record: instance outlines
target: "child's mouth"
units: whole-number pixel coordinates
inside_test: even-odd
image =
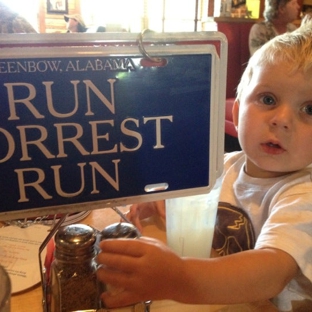
[[[283,147],[280,144],[271,142],[267,142],[267,143],[262,144],[263,151],[269,154],[280,154],[284,152],[285,151]]]
[[[279,144],[269,143],[267,143],[268,146],[274,148],[280,149],[281,148]]]

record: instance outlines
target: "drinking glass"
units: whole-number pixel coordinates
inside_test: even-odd
[[[10,312],[10,307],[11,289],[11,281],[9,276],[6,270],[0,264],[0,312]]]
[[[221,186],[221,179],[218,179],[215,185],[210,192],[206,194],[183,197],[178,198],[166,199],[166,228],[167,242],[168,246],[181,256],[187,256],[201,258],[209,258],[210,256],[216,217]]]

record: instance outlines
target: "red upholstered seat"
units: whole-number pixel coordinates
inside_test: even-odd
[[[249,19],[237,21],[233,17],[232,22],[228,21],[217,21],[218,31],[224,33],[227,38],[228,42],[228,54],[227,75],[226,98],[234,98],[236,94],[236,89],[242,75],[245,69],[248,62],[250,56],[248,44],[249,31],[252,26],[256,21],[256,20]]]
[[[235,99],[236,98],[228,98],[227,100],[226,98],[226,102],[225,121],[225,133],[231,136],[236,137],[237,137],[237,132],[235,127],[233,123],[232,113],[232,109]]]
[[[233,123],[232,114],[232,107],[235,99],[237,86],[248,62],[250,54],[249,52],[248,41],[249,32],[251,27],[256,21],[248,19],[245,21],[233,19],[230,22],[230,19],[224,20],[221,18],[216,20],[219,31],[225,34],[228,40],[228,56],[226,90],[226,102],[225,125],[225,134],[226,134],[237,139],[237,133]]]

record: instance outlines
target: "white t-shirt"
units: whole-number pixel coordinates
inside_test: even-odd
[[[243,152],[234,152],[225,155],[224,176],[220,198],[220,202],[213,246],[221,254],[228,254],[248,249],[275,248],[285,251],[295,259],[300,269],[300,274],[288,284],[282,292],[272,300],[278,307],[280,311],[296,311],[300,305],[307,304],[307,310],[299,311],[312,311],[312,167],[282,177],[262,179],[248,176],[244,173],[245,156]]]

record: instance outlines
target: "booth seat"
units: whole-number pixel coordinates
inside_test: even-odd
[[[224,33],[228,41],[228,59],[227,70],[226,93],[226,102],[225,125],[225,151],[239,150],[240,148],[237,138],[237,133],[233,123],[232,114],[232,107],[235,99],[237,86],[248,62],[250,54],[249,52],[248,41],[249,32],[251,27],[257,20],[253,19],[229,18],[216,18],[215,20],[217,24],[218,31]]]
[[[233,123],[232,110],[233,104],[235,100],[235,98],[228,98],[227,100],[226,98],[225,113],[225,133],[233,137],[237,137],[237,132],[235,127]]]
[[[225,152],[229,152],[241,150],[241,149],[237,136],[237,132],[233,122],[232,111],[233,104],[235,100],[235,98],[228,98],[227,100],[226,98],[225,113],[225,131],[224,146]]]

